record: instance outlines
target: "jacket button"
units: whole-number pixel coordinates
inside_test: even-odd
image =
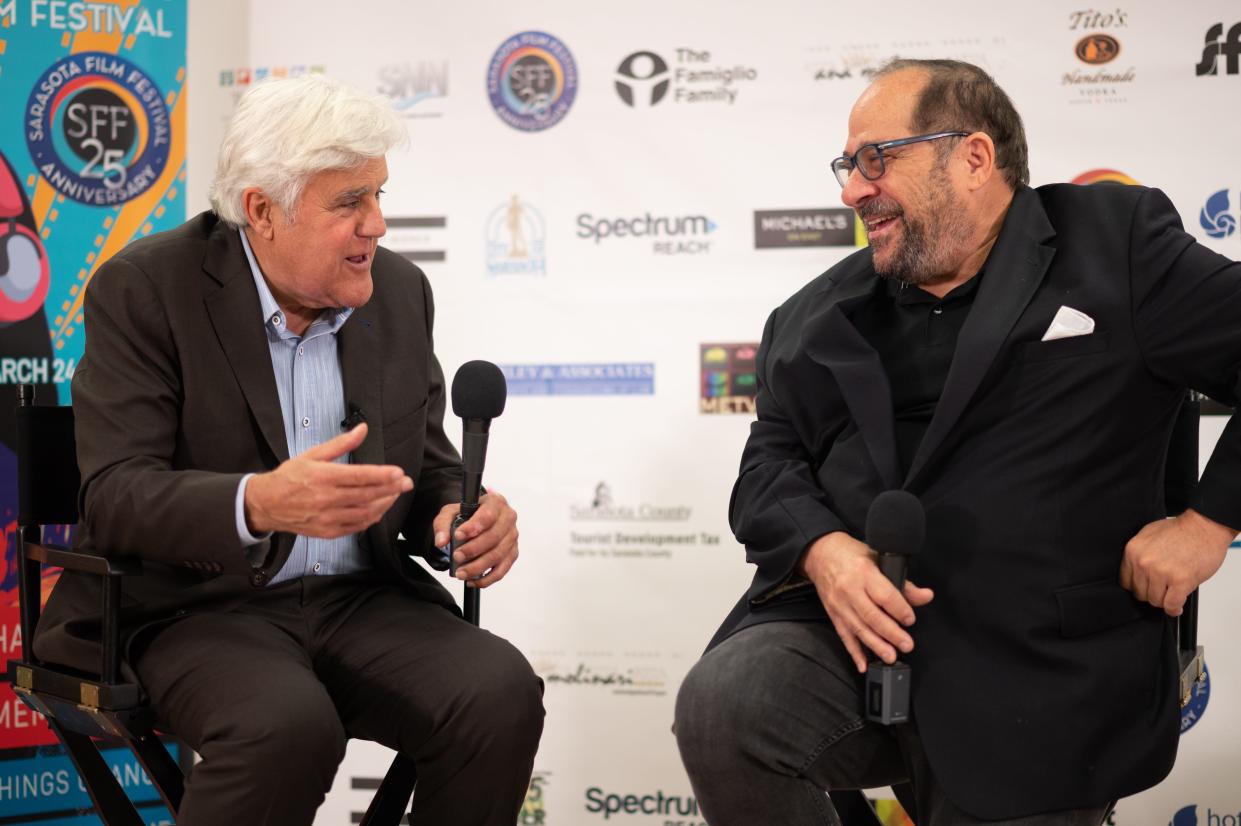
[[[253,586],[258,587],[262,586],[267,580],[267,574],[261,571],[258,571],[253,574],[251,578],[251,582]]]

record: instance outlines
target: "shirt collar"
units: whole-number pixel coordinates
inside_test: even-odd
[[[252,276],[258,293],[264,326],[278,336],[294,336],[286,329],[284,312],[275,299],[254,255],[244,228],[239,228],[239,233]],[[323,314],[307,329],[305,337],[322,332],[336,333],[353,312],[353,307],[334,308]],[[325,325],[326,329],[322,329],[320,325]]]

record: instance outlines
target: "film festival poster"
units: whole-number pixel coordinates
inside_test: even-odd
[[[83,298],[100,265],[134,239],[177,226],[185,220],[186,106],[186,0],[63,2],[59,0],[0,0],[0,395],[0,506],[5,524],[5,551],[0,566],[0,654],[5,662],[21,655],[16,556],[15,400],[17,384],[34,384],[40,403],[70,404],[70,380],[83,351]],[[95,824],[84,788],[45,721],[16,698],[7,682],[0,686],[0,812],[4,823]],[[143,808],[147,822],[161,822],[166,816],[127,749],[111,751],[107,759],[133,799],[153,804]],[[55,541],[69,542],[71,527],[57,528]],[[43,592],[45,597],[57,573],[44,571]]]

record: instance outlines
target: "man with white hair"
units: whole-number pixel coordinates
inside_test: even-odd
[[[513,824],[522,803],[542,727],[541,684],[524,658],[508,643],[463,621],[448,592],[397,546],[398,531],[416,548],[447,544],[461,485],[459,457],[443,432],[444,378],[431,346],[433,309],[429,284],[418,268],[376,245],[386,230],[380,204],[388,151],[404,139],[404,128],[386,104],[318,76],[266,82],[243,96],[222,146],[211,194],[213,208],[174,230],[137,241],[100,268],[85,294],[87,346],[73,383],[81,482],[80,546],[143,558],[144,576],[126,579],[123,615],[129,662],[161,720],[202,757],[188,781],[178,824],[310,824],[333,779],[348,736],[378,741],[415,759],[419,778],[413,824]],[[98,585],[66,571],[50,599],[34,648],[41,658],[86,669],[98,660]],[[458,576],[482,588],[503,578],[517,558],[516,513],[492,490],[475,516],[459,528]]]

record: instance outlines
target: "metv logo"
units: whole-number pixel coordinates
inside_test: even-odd
[[[1199,223],[1209,237],[1217,239],[1222,239],[1232,235],[1238,230],[1238,218],[1236,212],[1231,208],[1228,189],[1222,189],[1209,196],[1199,215]]]

